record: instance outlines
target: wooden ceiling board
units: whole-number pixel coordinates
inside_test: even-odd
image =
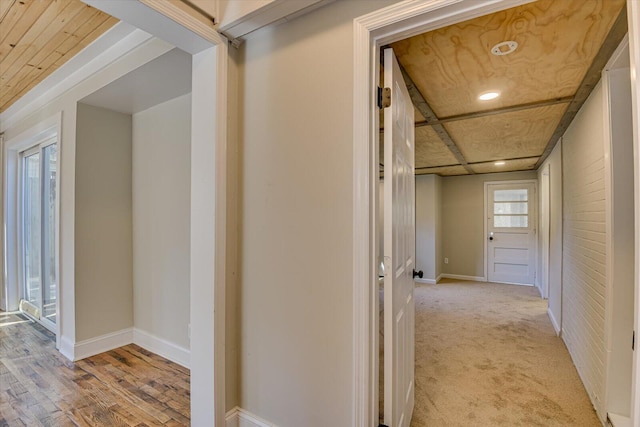
[[[464,157],[470,163],[475,163],[513,158],[538,157],[543,153],[550,138],[569,104],[566,103],[511,112],[503,114],[475,118],[445,123],[445,127],[458,146]]]
[[[0,112],[5,110],[18,99],[69,59],[119,21],[85,4],[79,0],[21,0],[17,1],[7,0],[0,0],[1,4],[11,3],[0,23],[0,97]]]
[[[539,158],[540,157],[533,157],[531,158],[523,159],[507,160],[504,165],[496,166],[495,162],[479,163],[470,165],[474,172],[478,174],[493,173],[516,171],[533,170]]]
[[[518,105],[574,95],[616,18],[625,4],[625,0],[540,0],[535,2],[453,25],[391,44],[398,59],[438,117],[442,118],[490,109]],[[505,40],[515,40],[520,46],[511,55],[495,56],[489,52],[494,45]],[[477,95],[488,90],[499,90],[502,94],[497,100],[487,102],[477,101]]]
[[[22,68],[13,80],[18,82],[7,90],[3,90],[0,96],[0,109],[5,109],[54,71],[119,21],[94,9],[85,11],[88,19],[84,24],[79,20],[74,20],[74,26],[81,24],[78,28],[72,31],[66,31],[60,32],[31,60],[27,66]]]
[[[443,167],[438,167],[422,169],[416,169],[415,175],[436,174],[442,176],[450,176],[467,175],[470,173],[462,166],[445,166]]]
[[[415,168],[440,166],[447,165],[454,165],[459,163],[448,147],[442,141],[438,135],[431,126],[424,126],[415,129]]]

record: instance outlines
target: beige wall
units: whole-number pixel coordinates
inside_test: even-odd
[[[556,328],[560,330],[562,326],[562,253],[563,251],[562,242],[562,144],[560,140],[554,149],[538,171],[539,178],[545,166],[549,164],[549,208],[550,212],[549,217],[549,286],[548,305],[549,313]]]
[[[136,328],[154,336],[188,350],[190,346],[188,338],[190,281],[190,173],[191,95],[185,95],[133,115],[133,242],[134,324]]]
[[[240,406],[281,427],[301,426],[352,425],[352,320],[353,234],[352,201],[353,175],[353,18],[386,5],[389,1],[336,2],[303,17],[253,33],[241,47],[240,72],[240,273]]]
[[[601,419],[605,417],[604,409],[605,333],[606,258],[607,254],[605,213],[606,207],[605,180],[603,88],[599,82],[563,136],[562,154],[563,164],[563,238],[562,335],[588,393]]]
[[[76,125],[75,210],[75,306],[76,340],[80,341],[128,328],[133,327],[132,262],[132,133],[131,116],[92,106],[78,104]]]
[[[497,181],[537,179],[536,171],[520,172],[449,177],[442,178],[442,239],[443,245],[441,258],[448,257],[449,264],[443,264],[443,274],[448,274],[475,277],[485,277],[484,252],[485,237],[484,232],[484,183],[488,181]]]
[[[416,270],[422,270],[424,274],[423,279],[435,281],[439,275],[441,270],[441,232],[440,215],[441,203],[440,196],[441,178],[436,175],[424,175],[415,177],[415,193],[416,209],[415,213],[416,225]]]
[[[227,225],[226,276],[227,280],[226,291],[226,307],[225,363],[226,407],[228,411],[240,405],[240,378],[239,373],[240,343],[239,330],[240,332],[239,298],[238,252],[239,220],[238,215],[239,199],[239,166],[238,162],[239,148],[239,128],[238,124],[239,112],[239,100],[237,96],[239,87],[238,82],[238,74],[239,50],[230,47],[229,52],[228,91],[230,95],[228,99],[227,164],[227,210],[226,217]]]

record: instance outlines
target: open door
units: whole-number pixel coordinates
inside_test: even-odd
[[[391,104],[384,112],[384,160],[385,170],[384,193],[384,244],[385,266],[384,304],[384,423],[390,427],[409,427],[414,405],[414,355],[415,351],[414,312],[414,285],[413,274],[415,255],[415,200],[414,159],[414,118],[413,105],[403,79],[402,74],[392,49],[385,49],[384,54],[384,86],[391,89]]]

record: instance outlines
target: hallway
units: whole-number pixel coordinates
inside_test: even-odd
[[[416,315],[416,396],[412,427],[439,426],[601,426],[562,339],[556,336],[546,312],[547,304],[533,287],[449,280],[445,279],[437,285],[416,284],[415,293]]]

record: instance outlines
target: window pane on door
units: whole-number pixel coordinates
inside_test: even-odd
[[[494,205],[494,214],[528,214],[528,202],[495,202]]]
[[[524,201],[528,201],[528,191],[525,187],[525,189],[519,189],[497,190],[494,193],[494,201],[499,202],[507,202]]]
[[[55,260],[56,252],[56,237],[55,232],[56,216],[56,188],[57,172],[56,168],[57,158],[57,144],[47,146],[43,150],[43,168],[42,207],[43,223],[42,237],[43,277],[42,281],[43,289],[42,315],[46,318],[54,323],[56,322],[56,302],[57,294],[56,271],[56,264]]]
[[[24,226],[24,264],[25,286],[25,299],[40,308],[41,298],[40,278],[41,272],[41,246],[40,182],[40,157],[39,152],[25,157],[24,162]]]
[[[528,228],[528,215],[494,215],[494,227],[511,228]]]

